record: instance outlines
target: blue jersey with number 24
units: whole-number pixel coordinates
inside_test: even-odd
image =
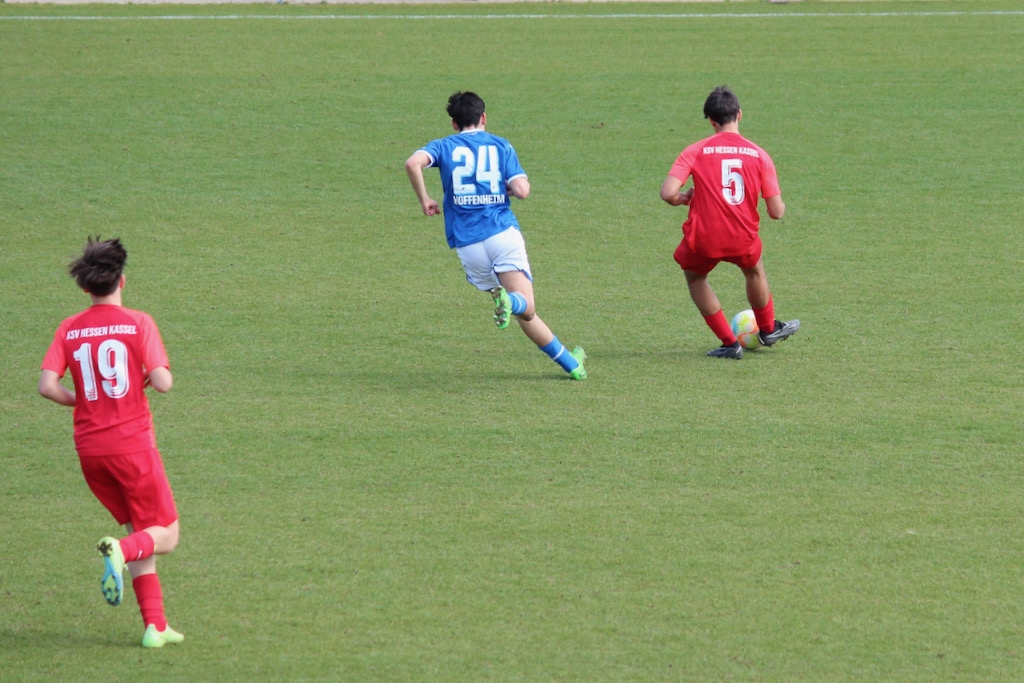
[[[431,165],[439,168],[444,194],[443,209],[447,240],[450,247],[460,247],[479,242],[512,227],[519,229],[518,221],[511,209],[507,186],[508,181],[526,174],[520,164],[515,150],[507,140],[484,131],[464,131],[444,138],[432,141],[421,149],[431,157]]]

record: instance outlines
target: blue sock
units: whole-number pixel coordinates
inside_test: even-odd
[[[557,337],[556,337],[547,345],[539,348],[563,368],[566,372],[570,372],[578,367],[579,363],[567,350]]]
[[[519,315],[526,311],[527,307],[527,302],[524,296],[517,292],[509,292],[508,294],[511,301],[511,313],[514,315]]]

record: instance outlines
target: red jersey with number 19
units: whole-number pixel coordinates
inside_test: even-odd
[[[43,361],[42,368],[62,375],[70,368],[75,387],[74,430],[76,449],[81,457],[126,454],[155,448],[155,437],[149,403],[144,391],[146,372],[159,367],[170,367],[158,328],[149,314],[114,305],[102,304],[93,306],[63,321],[59,327]]]
[[[683,225],[684,240],[693,252],[712,258],[722,258],[747,253],[757,236],[759,226],[758,195],[767,198],[781,194],[774,163],[765,151],[736,132],[722,132],[684,148],[670,170],[670,175],[684,183],[692,174],[694,181],[694,191],[687,219]]]

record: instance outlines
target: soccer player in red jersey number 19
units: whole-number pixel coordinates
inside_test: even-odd
[[[150,648],[181,642],[184,636],[168,626],[164,611],[163,595],[156,569],[156,556],[172,552],[179,540],[179,523],[174,499],[155,440],[152,417],[144,388],[150,386],[162,393],[170,390],[173,380],[159,331],[149,314],[122,307],[121,297],[127,253],[118,239],[104,241],[89,239],[81,257],[69,264],[69,272],[92,300],[92,306],[62,321],[44,358],[38,388],[41,395],[61,405],[73,407],[74,439],[85,480],[95,495],[129,534],[121,539],[106,536],[96,544],[105,564],[100,586],[109,605],[120,605],[123,594],[123,572],[127,565],[145,627],[142,646]],[[75,391],[69,390],[60,380],[70,369]]]
[[[719,86],[711,92],[704,105],[704,113],[715,132],[712,136],[686,147],[674,163],[660,190],[661,199],[673,206],[689,206],[688,216],[682,227],[684,237],[673,255],[684,272],[691,297],[710,328],[721,341],[721,346],[708,352],[711,357],[742,359],[743,350],[722,310],[719,300],[707,281],[708,274],[722,261],[736,264],[746,277],[746,292],[759,328],[759,340],[762,345],[770,346],[792,335],[801,326],[798,320],[783,322],[775,319],[774,306],[762,260],[762,244],[759,234],[758,196],[764,197],[768,215],[774,219],[781,219],[785,212],[774,163],[764,150],[738,133],[742,114],[738,99],[727,86]],[[682,187],[692,176],[694,185],[683,192]]]

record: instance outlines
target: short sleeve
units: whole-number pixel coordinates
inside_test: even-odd
[[[697,143],[686,147],[678,157],[669,171],[669,175],[678,179],[684,184],[689,177],[699,149],[702,143]]]
[[[527,175],[520,162],[517,153],[512,145],[508,143],[505,156],[505,167],[503,170],[503,174],[507,182],[518,177],[523,177]]]
[[[774,163],[768,155],[762,151],[764,162],[764,167],[762,175],[762,197],[766,199],[775,196],[782,194],[781,193],[776,170]]]
[[[141,313],[138,322],[141,331],[142,347],[142,362],[148,372],[156,368],[161,367],[170,368],[169,360],[158,328],[153,320],[148,314]]]
[[[441,155],[441,148],[440,150],[441,140],[433,140],[418,150],[427,154],[430,159],[430,163],[427,168],[438,166],[438,160]]]
[[[50,370],[62,377],[68,366],[63,340],[65,332],[65,327],[63,324],[55,333],[53,340],[44,357],[41,369],[46,370]]]

